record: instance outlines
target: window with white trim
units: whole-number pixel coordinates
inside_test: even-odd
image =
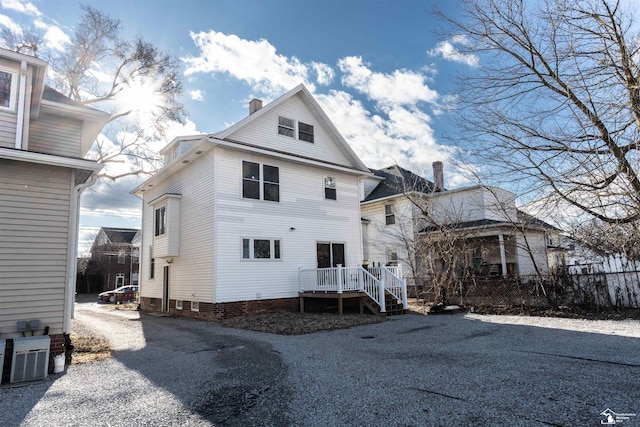
[[[191,304],[191,311],[195,311],[198,312],[199,310],[199,302],[197,301],[192,301]]]
[[[0,109],[15,110],[15,104],[17,85],[17,74],[8,70],[0,69]]]
[[[298,123],[298,139],[304,141],[313,143],[314,141],[314,127],[311,125],[305,123],[299,122]]]
[[[155,236],[165,235],[166,230],[166,206],[161,206],[155,210],[155,222],[154,220]]]
[[[387,225],[391,225],[395,224],[395,216],[394,205],[392,204],[388,204],[384,206],[385,210],[385,224]]]
[[[281,241],[277,239],[242,238],[242,260],[277,260],[281,259]]]
[[[388,249],[387,252],[387,266],[398,266],[398,258],[397,251],[392,249]]]
[[[242,166],[242,197],[252,199],[279,202],[279,169],[278,167],[247,161],[243,161]]]
[[[305,123],[281,116],[278,116],[278,134],[307,142],[314,143],[314,126],[310,124]]]
[[[125,282],[125,280],[124,282],[125,277],[123,273],[117,273],[116,276],[116,288],[123,286],[124,286]]]
[[[325,199],[336,200],[337,196],[336,189],[336,178],[334,177],[325,177],[324,180],[324,195]]]
[[[294,138],[295,132],[295,121],[286,117],[278,116],[278,134]]]
[[[150,247],[149,250],[150,257],[149,274],[149,278],[152,279],[154,278],[155,274],[155,259],[153,253],[153,247]]]
[[[176,300],[175,305],[176,310],[183,310],[183,300]]]

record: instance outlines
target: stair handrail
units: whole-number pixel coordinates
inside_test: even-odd
[[[360,290],[368,295],[380,308],[380,312],[382,313],[386,312],[385,300],[384,285],[383,281],[378,279],[361,266],[359,266],[359,275],[362,279],[360,282]]]
[[[398,300],[402,301],[405,311],[408,307],[406,285],[406,280],[401,277],[396,276],[393,271],[386,267],[382,265],[382,270],[381,279],[383,279],[384,285],[384,289],[388,292],[394,297]]]

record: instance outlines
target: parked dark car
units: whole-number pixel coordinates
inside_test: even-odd
[[[123,302],[136,300],[138,290],[138,286],[131,285],[119,287],[113,290],[103,292],[98,295],[99,301],[106,302]]]

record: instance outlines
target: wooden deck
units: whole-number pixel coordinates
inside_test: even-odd
[[[346,299],[359,299],[359,310],[360,314],[364,314],[365,300],[368,298],[365,292],[352,291],[339,293],[328,291],[305,291],[303,292],[299,292],[300,308],[300,312],[304,314],[304,302],[305,298],[328,299],[336,299],[338,306],[338,314],[343,315],[343,301]]]

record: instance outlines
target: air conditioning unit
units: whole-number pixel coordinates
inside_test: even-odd
[[[46,378],[48,374],[50,337],[46,336],[35,336],[19,338],[15,338],[13,347],[11,371],[10,376],[10,383],[22,382]]]

